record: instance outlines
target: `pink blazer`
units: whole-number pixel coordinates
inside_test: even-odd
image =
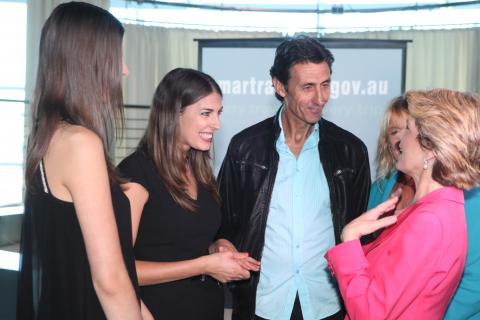
[[[331,272],[336,276],[347,311],[346,319],[364,320],[391,319],[441,319],[460,280],[464,267],[467,249],[467,239],[463,192],[453,187],[444,187],[431,192],[402,212],[396,224],[384,230],[375,241],[362,247],[359,240],[345,242],[330,249],[326,255]]]

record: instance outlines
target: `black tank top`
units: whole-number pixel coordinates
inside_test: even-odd
[[[60,200],[52,195],[41,163],[30,192],[26,196],[24,217],[20,249],[21,257],[17,298],[17,319],[106,319],[94,289],[90,270],[83,238],[73,203]],[[117,184],[111,187],[112,201],[124,260],[130,277],[138,296],[138,284],[135,269],[132,242],[130,207],[128,199]]]

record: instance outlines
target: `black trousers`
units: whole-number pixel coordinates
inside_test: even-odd
[[[298,295],[297,293],[295,300],[290,320],[303,320],[303,316],[302,314],[301,307]],[[325,318],[319,320],[343,320],[345,316],[342,310],[332,315]],[[268,320],[255,315],[255,320]]]

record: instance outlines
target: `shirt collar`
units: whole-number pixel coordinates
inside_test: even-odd
[[[303,150],[309,149],[317,146],[319,142],[319,136],[320,138],[319,132],[320,128],[319,127],[319,122],[315,123],[311,132],[309,136],[308,136],[302,149]],[[283,127],[282,120],[282,115],[284,111],[284,106],[282,105],[279,115],[277,119],[280,128],[280,132],[279,137],[277,141],[277,147],[285,148],[289,148],[288,147],[285,142],[284,128]]]

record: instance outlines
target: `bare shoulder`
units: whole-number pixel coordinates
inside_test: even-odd
[[[59,135],[60,140],[64,147],[70,151],[66,156],[71,155],[82,155],[89,156],[101,153],[103,155],[104,150],[102,141],[96,133],[89,129],[81,126],[73,125],[69,125],[59,129]]]
[[[55,158],[57,165],[68,170],[69,175],[75,174],[75,170],[86,166],[92,169],[96,167],[105,167],[106,165],[105,153],[102,141],[98,135],[93,131],[81,126],[69,125],[58,127],[52,139],[51,148],[55,155],[52,154],[52,158]]]
[[[81,126],[75,125],[62,125],[58,127],[53,136],[49,147],[48,154],[49,158],[61,166],[65,165],[71,169],[71,165],[86,163],[90,163],[98,161],[105,162],[104,148],[101,138],[93,131]]]
[[[45,166],[49,184],[54,195],[63,200],[71,201],[73,196],[72,191],[76,185],[81,184],[85,185],[87,179],[92,179],[91,174],[98,179],[108,179],[104,148],[100,137],[92,131],[84,127],[72,125],[60,124],[54,132],[45,157]]]

